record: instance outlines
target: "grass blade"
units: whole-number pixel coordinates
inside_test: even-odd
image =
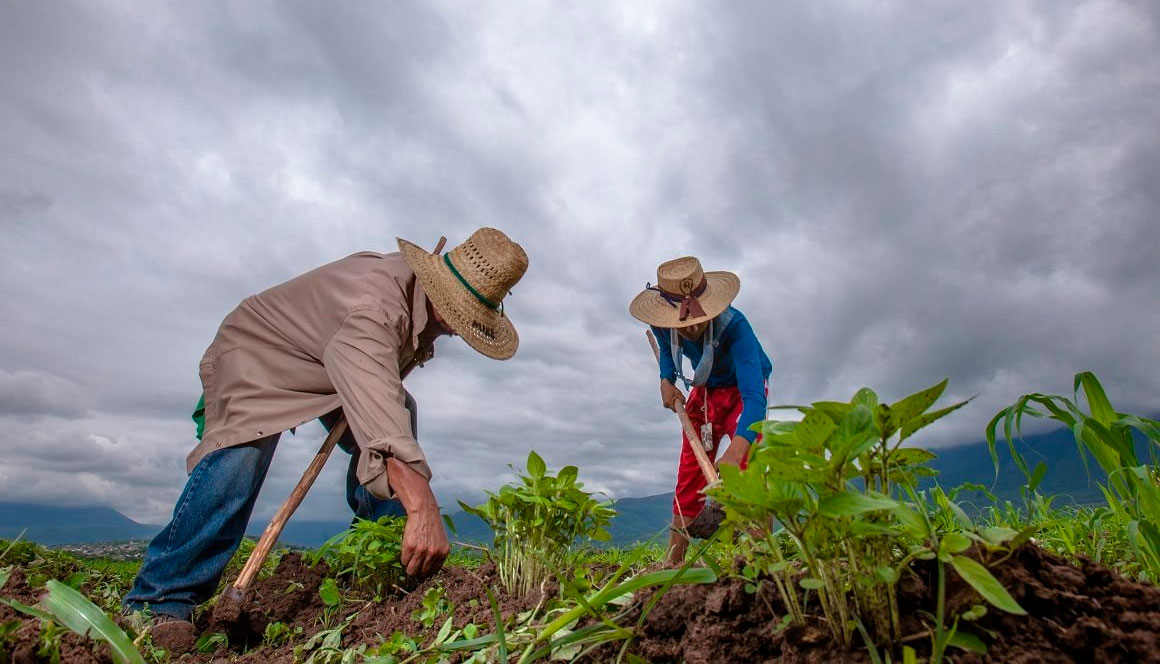
[[[499,661],[504,662],[508,661],[506,638],[505,637],[503,619],[494,593],[490,587],[487,591],[488,598],[492,611],[496,626],[496,638],[498,643],[499,657]]]

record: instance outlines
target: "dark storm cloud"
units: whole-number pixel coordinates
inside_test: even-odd
[[[1152,3],[1075,3],[893,3],[519,6],[424,3],[334,6],[303,2],[169,4],[143,10],[117,3],[10,3],[0,8],[0,291],[0,385],[0,488],[42,499],[105,502],[145,520],[163,521],[183,483],[199,360],[223,316],[245,296],[357,250],[393,250],[396,235],[432,247],[441,234],[456,244],[482,224],[502,228],[527,249],[532,265],[505,305],[521,334],[520,352],[509,362],[488,361],[457,340],[441,340],[437,359],[407,381],[420,403],[421,440],[435,470],[433,485],[445,507],[497,487],[534,447],[553,465],[577,464],[588,486],[622,496],[669,490],[677,456],[677,423],[658,403],[655,361],[627,305],[664,259],[696,253],[707,269],[734,270],[744,282],[738,300],[774,361],[773,404],[847,397],[864,384],[891,400],[950,376],[949,398],[979,397],[929,433],[928,443],[977,440],[989,415],[1026,391],[1068,392],[1074,371],[1095,369],[1121,408],[1155,412],[1159,273],[1153,239],[1160,194],[1160,35]],[[315,426],[281,442],[256,515],[265,519],[285,495],[322,439]],[[343,518],[342,455],[335,455],[302,509],[304,518]]]

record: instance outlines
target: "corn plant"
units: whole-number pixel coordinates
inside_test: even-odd
[[[546,579],[555,571],[562,568],[569,557],[572,545],[578,540],[608,541],[611,537],[606,529],[615,513],[608,505],[597,500],[577,481],[578,469],[574,466],[565,466],[555,475],[549,473],[542,458],[532,450],[527,459],[527,474],[519,474],[520,484],[507,484],[497,493],[488,492],[488,502],[475,507],[459,502],[463,511],[477,516],[487,523],[494,533],[493,547],[501,583],[508,592],[526,594]]]
[[[57,580],[49,580],[45,585],[47,592],[35,607],[28,606],[14,600],[0,599],[3,603],[20,612],[40,619],[43,627],[42,636],[49,635],[44,647],[56,647],[62,627],[81,635],[107,643],[113,660],[119,664],[144,664],[144,660],[127,634],[98,607],[76,590]],[[9,570],[0,571],[0,588],[7,580]]]
[[[323,544],[314,555],[313,561],[326,560],[336,575],[349,577],[351,587],[368,589],[380,596],[397,585],[404,574],[404,568],[401,563],[402,538],[405,525],[405,518],[384,516],[376,521],[357,519],[349,529],[332,537]]]
[[[945,381],[892,404],[879,403],[878,394],[867,388],[860,389],[849,402],[816,402],[809,406],[789,406],[805,415],[801,421],[768,421],[758,424],[765,442],[753,448],[747,470],[722,466],[721,483],[707,492],[725,507],[729,523],[753,533],[750,573],[771,578],[787,609],[789,622],[800,624],[805,620],[796,586],[815,592],[829,628],[839,642],[849,647],[858,622],[864,623],[875,642],[896,643],[901,637],[895,586],[898,576],[895,565],[900,530],[895,512],[903,505],[892,497],[897,485],[912,486],[919,476],[935,474],[925,465],[935,456],[927,451],[902,445],[912,434],[964,405],[966,401],[930,411],[946,387]],[[777,519],[791,546],[787,557],[783,540],[768,529],[769,518]],[[804,566],[806,577],[797,581],[794,557]]]
[[[987,443],[997,473],[999,457],[995,451],[998,425],[1002,422],[1004,436],[1016,466],[1032,481],[1043,476],[1047,469],[1042,463],[1031,469],[1013,441],[1021,432],[1023,416],[1048,417],[1064,424],[1072,430],[1078,451],[1086,466],[1089,454],[1106,474],[1107,482],[1100,485],[1110,511],[1125,524],[1129,548],[1139,566],[1141,579],[1155,581],[1160,578],[1160,468],[1157,464],[1157,454],[1160,450],[1160,422],[1130,414],[1119,413],[1113,408],[1096,376],[1089,371],[1074,375],[1073,399],[1037,393],[1025,394],[991,420],[987,428]],[[1133,432],[1140,433],[1146,442],[1149,463],[1141,460],[1137,453]],[[1087,413],[1079,407],[1081,390],[1088,407]]]

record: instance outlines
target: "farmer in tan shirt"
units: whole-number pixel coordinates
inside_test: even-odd
[[[187,457],[188,480],[170,522],[150,544],[142,568],[124,602],[128,610],[150,609],[171,630],[193,632],[188,622],[195,606],[212,596],[227,563],[239,545],[281,432],[321,417],[328,429],[344,414],[350,427],[342,447],[352,454],[347,498],[358,516],[368,518],[406,511],[402,561],[409,575],[421,577],[438,571],[450,549],[429,482],[432,472],[415,435],[414,402],[402,386],[408,372],[432,358],[434,340],[443,334],[457,335],[482,354],[499,360],[511,357],[519,346],[516,330],[503,312],[502,300],[528,267],[524,250],[498,230],[483,227],[448,254],[429,253],[399,238],[399,254],[358,253],[318,268],[244,300],[224,321],[199,365],[205,400],[205,429],[201,442]]]

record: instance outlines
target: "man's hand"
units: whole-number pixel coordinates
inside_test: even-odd
[[[684,403],[684,396],[676,386],[670,381],[666,379],[662,379],[660,383],[661,400],[664,407],[677,412],[677,407],[683,407]]]
[[[440,517],[438,505],[432,493],[427,479],[404,463],[394,458],[388,458],[387,463],[388,479],[393,490],[402,503],[407,513],[407,520],[404,531],[401,559],[408,576],[420,579],[430,576],[439,570],[451,549]]]
[[[719,469],[721,465],[731,465],[740,467],[741,463],[746,460],[749,452],[750,444],[747,439],[739,435],[734,435],[729,446],[717,461],[716,465]]]
[[[401,557],[401,562],[405,566],[407,575],[417,579],[429,577],[440,569],[450,550],[448,539],[437,507],[417,513],[408,512],[404,533]]]

